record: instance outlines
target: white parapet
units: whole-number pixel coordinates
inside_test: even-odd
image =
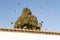
[[[0,31],[0,40],[60,40],[60,35],[54,35],[44,34],[40,34],[30,33],[18,32],[12,32]]]

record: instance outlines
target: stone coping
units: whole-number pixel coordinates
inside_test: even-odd
[[[4,31],[11,32],[20,32],[31,33],[41,34],[45,34],[54,35],[60,35],[60,32],[56,32],[45,30],[34,30],[22,29],[18,29],[14,28],[16,29],[6,28],[0,28],[0,31]]]

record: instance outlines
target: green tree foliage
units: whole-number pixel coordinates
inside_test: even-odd
[[[18,17],[17,21],[15,23],[14,28],[22,28],[26,27],[28,29],[36,29],[38,26],[37,27],[38,23],[37,18],[33,15],[32,14],[31,10],[28,8],[24,8],[20,17]],[[40,28],[40,27],[39,26],[39,28]]]

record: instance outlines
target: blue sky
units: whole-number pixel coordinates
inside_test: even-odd
[[[46,28],[51,31],[59,31],[60,33],[60,0],[0,0],[0,27],[11,28],[15,27],[13,26],[15,25],[11,24],[11,22],[15,22],[19,16],[20,16],[23,9],[23,8],[27,7],[31,9],[32,13],[32,14],[36,16],[38,20],[38,22],[41,22],[43,19],[44,22],[42,28],[42,30],[45,30]],[[20,3],[20,5],[17,4]],[[16,9],[16,13],[15,11]]]

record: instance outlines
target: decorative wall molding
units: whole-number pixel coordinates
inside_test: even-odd
[[[53,35],[60,35],[60,32],[56,32],[50,31],[44,30],[46,31],[42,30],[34,30],[22,29],[17,29],[5,28],[0,28],[0,31],[4,31],[11,32],[19,32],[30,33],[42,34],[46,34]]]

